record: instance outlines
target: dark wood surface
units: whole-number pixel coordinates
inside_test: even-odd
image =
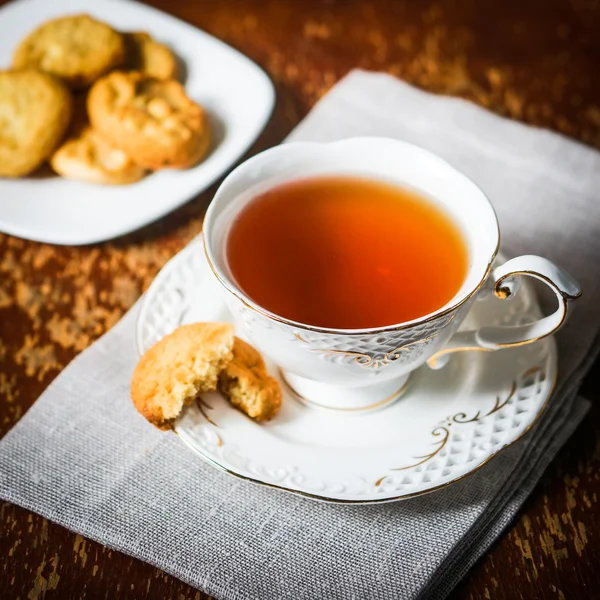
[[[600,148],[600,2],[592,0],[459,0],[438,1],[299,0],[295,2],[271,0],[159,1],[156,5],[234,46],[261,65],[275,82],[278,98],[273,118],[250,154],[279,142],[337,80],[354,67],[387,71],[427,90],[461,96],[508,117],[555,130]],[[158,223],[115,241],[83,248],[53,247],[0,234],[0,431],[3,435],[18,421],[53,378],[79,352],[113,325],[149,284],[163,264],[200,231],[203,213],[214,192],[213,188]],[[456,599],[600,598],[600,409],[595,399],[600,388],[600,364],[595,364],[583,390],[595,405],[584,423],[559,454],[513,524],[451,595]],[[205,595],[150,566],[91,542],[23,509],[0,503],[0,599],[151,598],[203,599]]]

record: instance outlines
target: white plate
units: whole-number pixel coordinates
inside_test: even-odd
[[[72,181],[49,175],[12,180],[0,178],[0,230],[14,235],[39,241],[62,244],[86,244],[108,239],[136,229],[164,215],[204,190],[228,170],[249,147],[265,126],[274,105],[274,88],[265,73],[246,57],[214,38],[193,27],[155,9],[127,0],[52,0],[19,0],[0,9],[0,68],[9,67],[14,48],[24,36],[47,19],[74,13],[88,13],[120,30],[142,30],[168,44],[185,63],[187,74],[185,84],[188,95],[208,109],[216,136],[213,152],[196,167],[183,171],[162,171],[129,186],[99,186]]]
[[[395,404],[378,411],[362,414],[344,414],[304,406],[284,387],[282,410],[271,423],[259,425],[236,410],[217,393],[204,395],[201,404],[189,406],[176,424],[175,431],[188,446],[212,464],[242,478],[327,501],[351,503],[370,503],[403,499],[438,489],[467,476],[526,433],[542,413],[553,390],[557,369],[556,347],[551,337],[527,346],[493,353],[461,353],[454,356],[446,367],[436,372],[423,367],[412,374],[407,392]],[[163,268],[145,295],[137,323],[136,342],[140,353],[181,324],[198,321],[233,320],[221,298],[221,291],[206,262],[201,243],[194,241]],[[463,327],[475,327],[479,324],[520,324],[541,314],[531,289],[525,282],[514,300],[501,301],[492,296],[476,302]],[[267,360],[270,373],[277,376],[277,368]]]

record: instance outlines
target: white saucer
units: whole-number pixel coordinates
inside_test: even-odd
[[[439,489],[468,475],[527,432],[539,417],[552,394],[557,370],[557,357],[554,339],[546,338],[530,345],[491,353],[458,353],[443,370],[434,371],[424,366],[412,374],[402,398],[381,410],[364,413],[342,413],[313,408],[298,401],[282,381],[284,397],[281,411],[273,421],[261,426],[230,406],[218,393],[206,394],[200,403],[190,406],[176,424],[175,431],[188,446],[213,465],[242,478],[322,500],[349,503],[370,503],[403,499]],[[140,353],[181,324],[198,321],[233,320],[220,296],[221,291],[205,260],[202,244],[196,240],[171,260],[159,274],[144,297],[137,326],[137,343]],[[476,303],[463,327],[472,328],[480,324],[515,324],[538,318],[540,310],[532,290],[525,282],[514,300],[507,301],[489,297]],[[276,365],[268,362],[270,374],[279,377]]]

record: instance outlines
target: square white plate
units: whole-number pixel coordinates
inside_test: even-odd
[[[24,36],[44,21],[59,16],[77,13],[87,13],[122,31],[146,31],[160,41],[168,44],[185,63],[187,74],[185,85],[188,95],[207,109],[211,117],[216,140],[211,154],[196,167],[182,171],[164,171],[152,174],[140,182],[125,186],[101,186],[72,181],[55,176],[40,176],[13,180],[0,178],[0,230],[23,238],[59,244],[85,244],[105,240],[136,229],[164,215],[204,190],[228,170],[260,134],[272,111],[275,96],[272,84],[264,72],[246,57],[213,37],[160,11],[129,0],[96,0],[90,3],[83,0],[19,0],[0,9],[0,69],[9,67],[14,48]]]

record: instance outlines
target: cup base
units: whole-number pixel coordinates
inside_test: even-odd
[[[349,387],[326,384],[305,378],[280,369],[281,378],[294,398],[300,402],[310,407],[350,413],[363,413],[381,409],[395,402],[405,393],[409,386],[410,373],[396,379],[362,387]]]

